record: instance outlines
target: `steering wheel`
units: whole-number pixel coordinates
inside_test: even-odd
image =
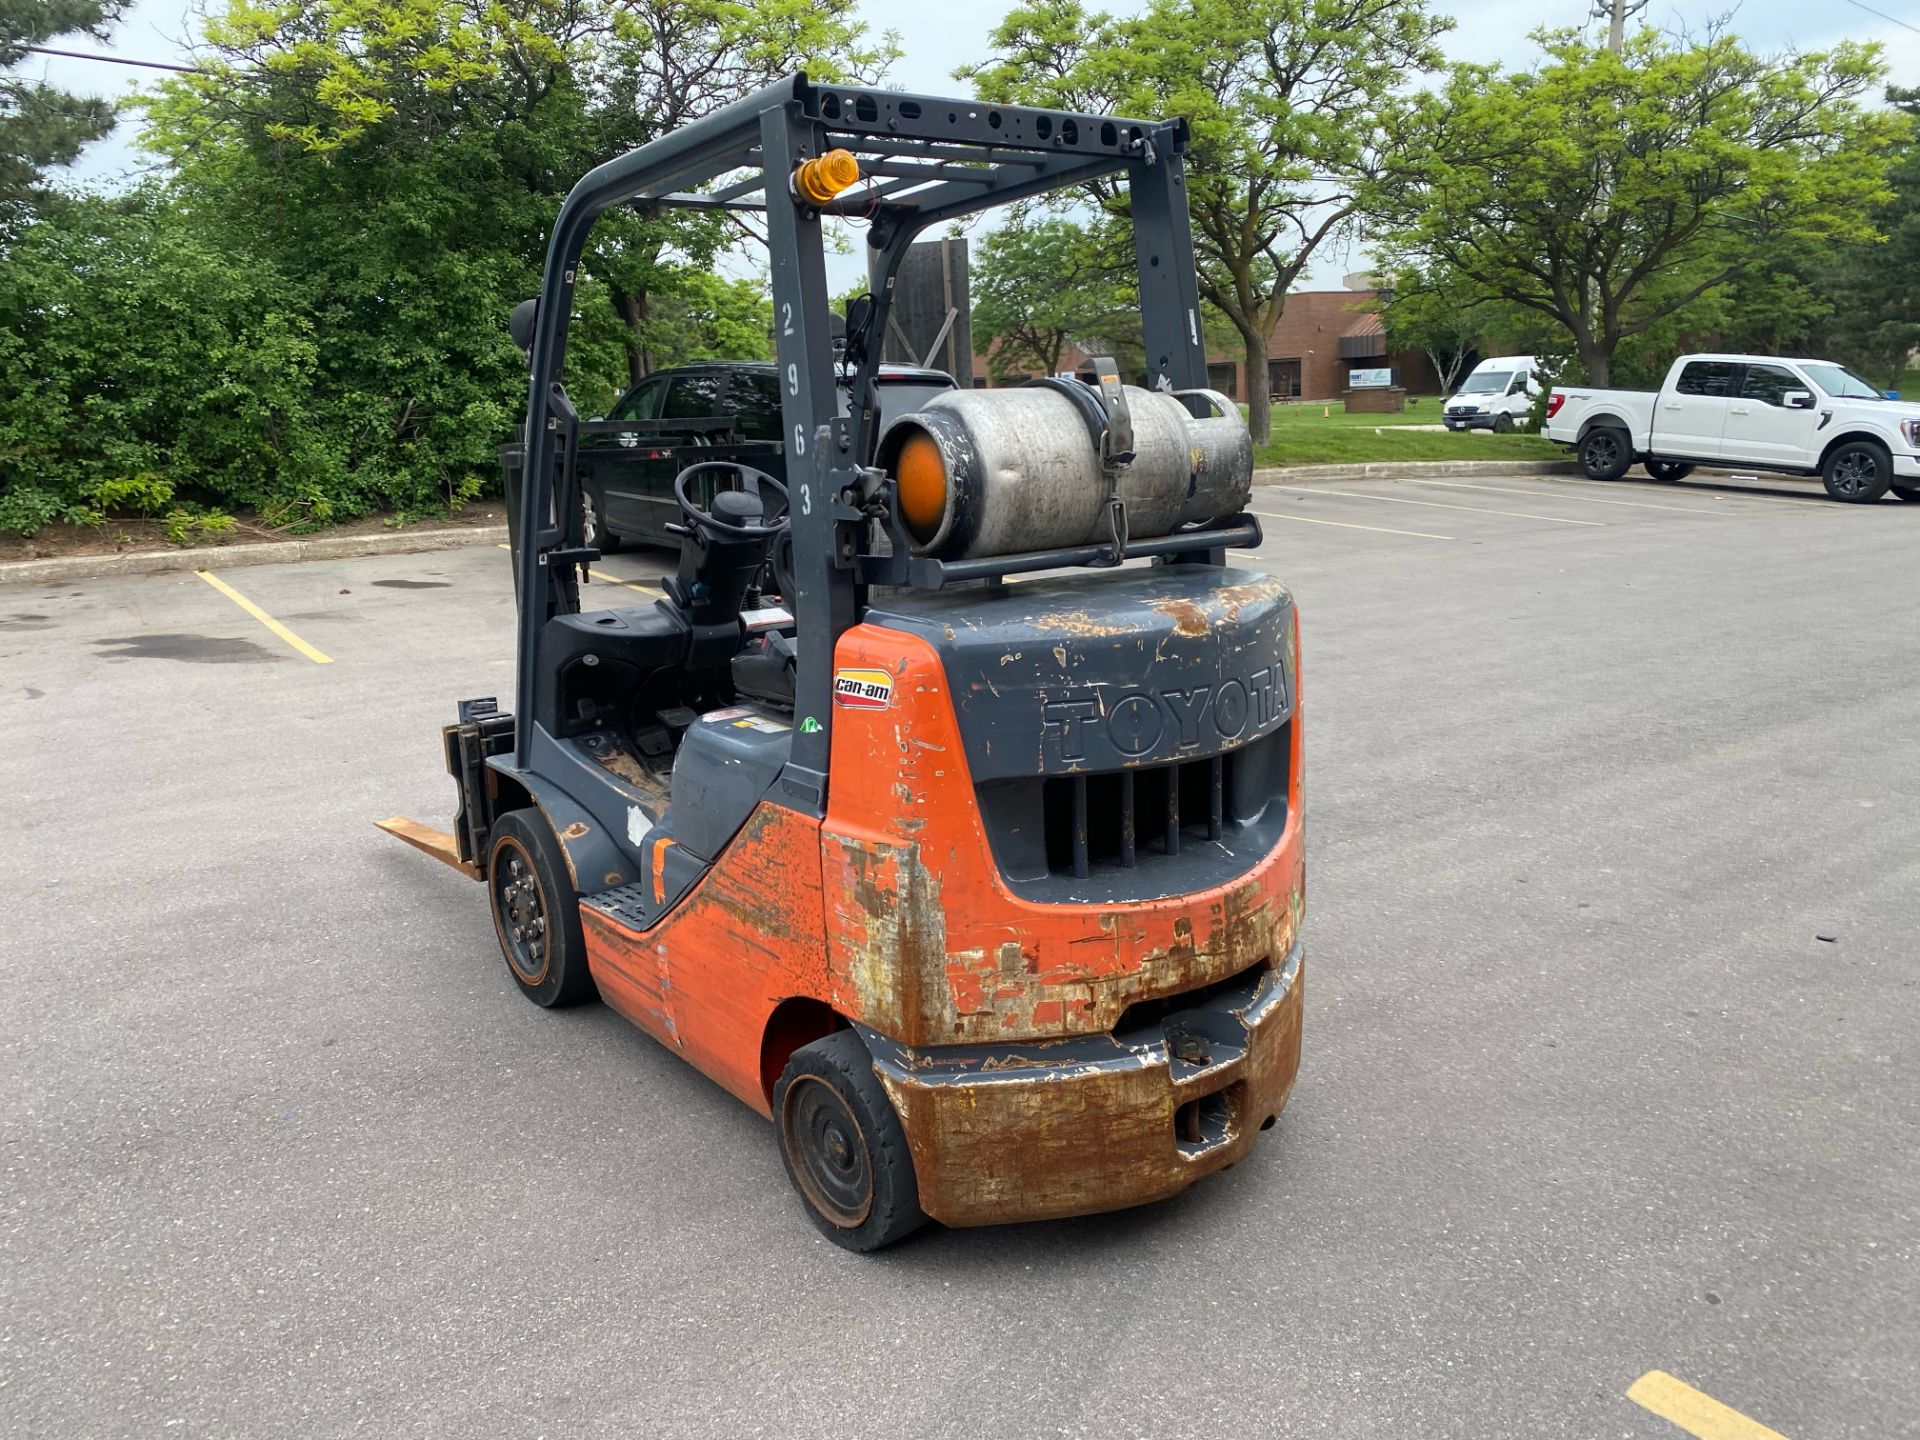
[[[673,483],[674,496],[687,519],[707,527],[724,538],[746,541],[774,538],[788,527],[788,491],[781,481],[763,471],[734,461],[704,461],[680,470]],[[692,498],[688,486],[689,478],[703,471],[725,470],[739,477],[740,487],[715,492],[713,508],[700,507]],[[769,488],[777,497],[777,506],[768,507],[764,497]],[[758,504],[759,514],[748,513],[749,507],[743,503],[749,496]],[[741,497],[732,504],[724,503],[729,496]]]

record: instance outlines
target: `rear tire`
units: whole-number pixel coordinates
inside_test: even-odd
[[[1892,474],[1891,457],[1885,449],[1872,441],[1856,440],[1839,444],[1827,455],[1822,468],[1822,479],[1828,495],[1844,503],[1866,504],[1878,502],[1891,488]]]
[[[845,1028],[799,1048],[791,1056],[774,1090],[773,1108],[778,1144],[787,1173],[816,1227],[830,1240],[848,1250],[864,1253],[895,1243],[927,1222],[918,1202],[917,1180],[911,1155],[898,1115],[874,1071],[872,1059],[857,1032]]]
[[[1894,484],[1889,487],[1891,492],[1902,501],[1910,503],[1920,503],[1920,488]]]
[[[1583,473],[1590,479],[1601,481],[1619,480],[1633,464],[1632,440],[1626,431],[1611,427],[1597,427],[1588,431],[1579,442],[1577,454]]]
[[[588,968],[578,903],[558,841],[537,809],[520,809],[497,818],[488,841],[487,888],[496,935],[511,975],[525,997],[544,1008],[560,1008],[595,998],[597,992]]]
[[[1690,463],[1671,461],[1647,460],[1643,464],[1645,471],[1655,480],[1666,482],[1678,482],[1694,472],[1695,466]]]

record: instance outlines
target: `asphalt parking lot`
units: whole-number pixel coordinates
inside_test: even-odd
[[[437,741],[458,697],[511,691],[511,581],[498,548],[215,572],[261,616],[196,574],[0,589],[0,770],[7,879],[0,1112],[0,1431],[13,1435],[963,1436],[1660,1437],[1683,1433],[1626,1392],[1662,1370],[1791,1440],[1920,1437],[1920,505],[1836,506],[1801,486],[1493,478],[1260,488],[1268,541],[1248,562],[1288,577],[1302,606],[1309,752],[1308,1049],[1293,1103],[1247,1162],[1162,1206],[1070,1223],[929,1234],[867,1260],[827,1245],[802,1218],[763,1121],[604,1008],[545,1014],[513,993],[477,887],[373,829],[394,812],[445,825],[453,800]],[[614,557],[609,574],[643,587],[662,556]]]

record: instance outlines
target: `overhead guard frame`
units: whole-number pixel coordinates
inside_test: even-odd
[[[881,346],[862,359],[852,379],[850,416],[839,417],[822,233],[823,216],[856,214],[869,219],[870,335],[884,334],[896,275],[912,241],[932,226],[1123,172],[1128,185],[1149,387],[1180,392],[1205,386],[1206,367],[1183,162],[1188,136],[1185,120],[1149,121],[812,83],[799,73],[590,171],[563,201],[551,238],[530,353],[529,400],[514,562],[518,597],[516,715],[532,714],[540,632],[553,615],[578,609],[579,495],[570,453],[580,425],[561,388],[567,328],[586,238],[596,218],[616,206],[749,209],[765,214],[793,535],[798,664],[793,755],[777,789],[784,804],[824,814],[833,723],[832,680],[834,645],[866,607],[860,563],[866,517],[853,501],[877,442],[874,392]],[[819,209],[793,198],[789,178],[800,163],[836,148],[852,151],[871,180]],[[513,765],[530,765],[530,726],[517,725]],[[1222,548],[1181,557],[1222,563]]]

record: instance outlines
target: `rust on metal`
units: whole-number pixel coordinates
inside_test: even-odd
[[[989,1055],[979,1064],[980,1083],[937,1083],[917,1065],[879,1075],[900,1114],[914,1160],[922,1208],[946,1225],[965,1226],[1062,1217],[1121,1208],[1165,1198],[1246,1156],[1267,1118],[1284,1108],[1299,1070],[1304,971],[1302,964],[1287,989],[1255,1013],[1250,1009],[1244,1054],[1186,1080],[1174,1078],[1166,1050],[1131,1063],[1076,1070],[1033,1055]],[[1220,1142],[1202,1146],[1195,1102],[1214,1097],[1225,1115]]]
[[[667,778],[647,768],[630,752],[619,745],[608,745],[590,752],[595,762],[627,784],[644,803],[664,809],[670,800],[670,782]]]
[[[1181,636],[1194,637],[1206,634],[1210,628],[1207,615],[1199,605],[1190,600],[1176,599],[1156,603],[1152,608],[1168,616],[1173,622],[1174,633]]]
[[[980,819],[942,666],[930,645],[856,627],[841,643],[839,664],[882,665],[902,677],[890,710],[841,716],[835,741],[860,757],[841,766],[822,837],[822,864],[835,1005],[842,1013],[909,1046],[1024,1041],[1110,1032],[1130,1005],[1213,984],[1287,954],[1297,936],[1302,850],[1297,823],[1274,851],[1237,880],[1194,893],[1107,905],[1038,905],[1019,900],[1002,882]],[[1196,605],[1174,623],[1207,623],[1212,604]],[[1273,586],[1263,583],[1238,588],[1266,595]]]

